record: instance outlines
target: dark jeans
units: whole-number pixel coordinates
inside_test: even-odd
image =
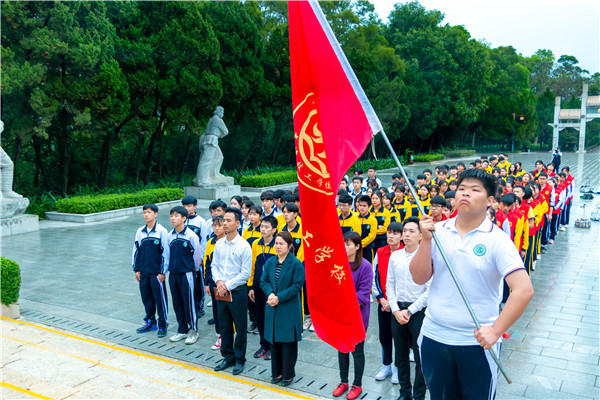
[[[295,366],[298,354],[298,342],[285,343],[277,342],[271,346],[271,357],[272,377],[277,378],[281,375],[282,379],[286,380],[290,380],[295,377]]]
[[[393,341],[392,334],[392,330],[391,326],[393,317],[392,313],[389,311],[383,312],[380,303],[377,308],[378,312],[379,340],[382,347],[382,361],[384,365],[391,365],[392,361]]]
[[[553,240],[553,242],[556,238],[560,220],[560,214],[552,214],[552,217],[550,229],[549,240]]]
[[[255,302],[249,301],[248,302],[248,308],[249,320],[254,323],[257,323],[257,315],[256,306]],[[248,287],[248,291],[252,288]]]
[[[425,398],[426,389],[425,382],[421,368],[421,362],[419,354],[419,347],[417,342],[425,314],[425,308],[411,316],[407,324],[402,325],[393,317],[391,326],[395,350],[395,364],[398,369],[398,375],[400,386],[400,395],[412,395],[415,400],[420,400]],[[416,365],[415,372],[414,389],[411,383],[409,353],[411,346],[413,350]]]
[[[244,364],[246,360],[245,356],[247,344],[247,306],[248,300],[247,289],[247,285],[243,285],[231,291],[233,302],[220,301],[216,301],[219,317],[219,328],[221,335],[221,354],[226,362],[234,362]],[[234,323],[237,335],[234,343]]]
[[[446,345],[423,336],[421,347],[422,371],[432,399],[471,399],[475,400],[486,399],[491,399],[495,398],[496,374],[492,374],[484,349],[480,345],[457,346]]]
[[[365,363],[364,344],[364,340],[355,346],[355,349],[352,353],[353,358],[354,362],[354,368],[355,372],[353,385],[361,387],[362,385],[362,378],[364,373]],[[341,382],[348,383],[350,358],[350,353],[343,353],[338,351],[338,358],[340,373]]]
[[[541,246],[545,246],[544,247],[548,245],[549,227],[551,222],[544,215],[543,220],[543,226],[540,241]]]

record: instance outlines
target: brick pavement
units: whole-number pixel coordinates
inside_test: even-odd
[[[199,321],[201,339],[193,346],[173,345],[150,334],[136,335],[135,328],[140,324],[143,310],[130,264],[131,245],[136,228],[143,222],[139,215],[91,225],[61,224],[42,222],[41,231],[2,239],[2,255],[21,263],[23,282],[20,301],[23,319],[82,333],[114,343],[207,366],[214,366],[220,359],[218,352],[209,350],[215,338],[213,329],[206,324],[207,316]],[[498,388],[498,399],[529,398],[598,398],[600,393],[599,363],[598,252],[599,222],[593,222],[590,230],[574,228],[574,219],[582,215],[578,198],[573,208],[571,225],[566,232],[562,232],[532,276],[536,294],[522,318],[514,325],[512,337],[504,343],[501,358],[514,382],[511,386],[500,380]],[[328,397],[338,380],[336,351],[318,339],[314,333],[306,332],[301,343],[296,388],[311,394]],[[388,381],[376,382],[373,378],[380,364],[380,349],[377,337],[376,311],[373,304],[366,346],[367,360],[364,383],[365,398],[397,398],[399,389]],[[600,153],[596,151],[582,155],[566,153],[562,163],[571,167],[578,187],[589,177],[592,184],[599,185]],[[269,363],[263,360],[256,361],[250,357],[245,376],[267,381],[269,374]],[[511,161],[521,160],[528,170],[538,158],[548,161],[549,154],[532,153],[512,155]],[[248,355],[258,348],[258,337],[250,334]],[[159,222],[169,228],[168,214],[159,215]],[[426,167],[419,165],[408,169],[411,176]],[[598,197],[587,207],[587,216],[598,203]]]

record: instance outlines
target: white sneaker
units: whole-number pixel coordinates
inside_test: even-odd
[[[541,260],[542,256],[541,254],[537,254],[537,260]]]
[[[548,244],[554,244],[554,240],[550,239],[549,241],[548,239]]]
[[[398,384],[399,384],[398,371],[397,367],[394,365],[392,369],[392,374],[391,383],[395,385]]]
[[[388,376],[392,375],[392,369],[391,365],[383,365],[375,376],[376,381],[381,381],[387,378]]]
[[[537,261],[534,261],[531,266],[531,270],[534,271],[535,271],[536,267],[536,265]]]
[[[415,362],[414,353],[412,347],[409,351],[409,361],[411,362]]]
[[[312,321],[310,317],[306,317],[304,322],[303,325],[303,329],[306,330],[310,328],[312,324]]]
[[[206,305],[206,307],[212,307],[213,306],[212,302],[212,298]]]
[[[194,344],[198,339],[199,335],[200,334],[196,331],[191,331],[188,335],[185,341],[185,344],[188,345]]]
[[[170,341],[173,342],[177,342],[187,338],[188,336],[188,334],[178,333],[170,337]]]
[[[213,349],[211,350],[219,350],[221,347],[221,337],[218,337],[217,341],[215,343],[211,348]]]
[[[564,225],[560,227],[559,230],[561,231],[565,231],[566,229]]]

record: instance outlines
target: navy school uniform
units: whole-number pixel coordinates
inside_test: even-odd
[[[204,251],[206,248],[206,221],[202,217],[195,213],[193,216],[189,216],[186,220],[185,225],[197,235],[200,241],[201,249],[201,255],[203,259],[204,255]],[[197,314],[202,315],[204,314],[204,310],[205,290],[195,290],[195,305]],[[195,277],[195,287],[200,289],[204,285],[202,273],[197,273]]]
[[[157,324],[155,314],[158,314],[158,325],[159,329],[166,329],[168,312],[168,301],[166,289],[166,284],[158,279],[158,274],[165,274],[168,269],[169,259],[169,249],[167,239],[167,230],[157,222],[149,231],[146,225],[139,228],[136,233],[132,255],[132,261],[133,271],[140,273],[139,289],[146,314],[144,320],[149,323],[155,325]]]
[[[178,323],[178,333],[186,334],[191,329],[197,332],[197,315],[194,303],[195,283],[195,274],[202,274],[201,266],[202,264],[202,250],[198,236],[194,233],[188,227],[184,227],[178,234],[174,228],[168,235],[169,257],[169,284],[174,307]],[[198,288],[198,290],[203,290],[203,288]]]

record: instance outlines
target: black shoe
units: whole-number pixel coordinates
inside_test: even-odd
[[[261,347],[261,348],[254,353],[254,358],[260,358],[264,357],[267,352],[267,350]]]
[[[234,374],[232,375],[237,375],[244,371],[244,364],[242,364],[238,362],[236,362],[232,372]]]
[[[282,381],[282,377],[278,377],[280,378],[272,378],[271,381],[272,384],[277,384]]]
[[[205,315],[205,311],[198,311],[197,314],[197,318],[200,318],[204,316]]]
[[[399,398],[396,400],[413,400],[413,398],[411,394],[401,394]]]
[[[159,330],[158,328],[158,332],[157,334],[158,338],[164,338],[166,336],[167,332],[168,331],[164,328],[160,328]]]
[[[248,333],[257,333],[255,332],[257,329],[257,324],[253,322],[247,330]]]
[[[281,386],[286,387],[290,385],[292,383],[293,379],[288,380],[290,381],[284,380],[280,380],[282,381],[278,384]]]
[[[215,322],[214,318],[212,318],[207,321],[208,325],[214,325],[215,323]]]
[[[220,364],[215,367],[214,366],[214,371],[221,371],[226,369],[230,367],[235,365],[236,364],[232,361],[228,362],[224,360],[220,363]]]

